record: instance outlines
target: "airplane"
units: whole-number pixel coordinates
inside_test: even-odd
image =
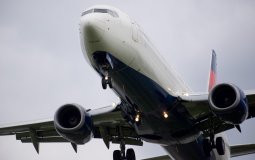
[[[235,128],[241,132],[241,124],[246,120],[255,116],[255,90],[243,91],[234,84],[216,82],[217,76],[217,57],[216,52],[212,50],[211,67],[209,72],[208,89],[205,93],[194,93],[177,74],[173,69],[168,67],[160,57],[158,52],[137,23],[125,13],[111,6],[97,5],[89,8],[82,13],[80,23],[80,39],[82,51],[86,60],[102,78],[101,84],[103,89],[111,89],[120,99],[120,103],[93,110],[83,108],[78,104],[66,104],[60,107],[56,112],[53,119],[5,126],[0,127],[0,135],[16,135],[16,139],[24,143],[32,143],[35,149],[39,154],[39,143],[69,142],[77,153],[77,145],[86,144],[95,137],[103,140],[108,149],[111,143],[120,145],[120,149],[113,152],[113,160],[136,160],[135,152],[132,148],[126,149],[126,145],[133,145],[142,146],[144,142],[160,144],[169,154],[151,158],[145,160],[167,160],[212,159],[223,160],[238,156],[255,153],[255,144],[249,144],[230,146],[226,137],[223,132]]]

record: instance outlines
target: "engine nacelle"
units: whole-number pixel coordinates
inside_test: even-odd
[[[212,111],[219,118],[227,123],[235,125],[241,124],[243,121],[247,119],[248,115],[248,106],[247,99],[245,95],[242,90],[241,90],[236,86],[232,84],[219,84],[214,87],[209,94],[209,104]]]
[[[93,136],[92,129],[93,131],[93,123],[91,117],[86,111],[83,107],[77,104],[68,104],[61,106],[56,112],[54,118],[54,125],[56,130],[62,137],[71,142],[77,144],[84,144],[91,140]]]

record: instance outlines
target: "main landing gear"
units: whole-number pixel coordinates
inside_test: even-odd
[[[136,158],[134,150],[131,148],[127,149],[126,154],[125,151],[125,146],[124,142],[121,142],[120,146],[120,150],[115,150],[113,153],[113,160],[136,160]]]
[[[103,89],[106,89],[108,84],[111,89],[112,87],[112,82],[111,77],[107,75],[106,77],[105,75],[102,79],[102,85]]]
[[[217,151],[219,155],[224,155],[225,153],[225,143],[222,137],[217,137],[216,140],[216,144],[214,140],[214,135],[209,137],[211,138],[209,139],[204,139],[203,142],[203,147],[205,155],[208,157],[210,156],[212,149],[216,148]]]

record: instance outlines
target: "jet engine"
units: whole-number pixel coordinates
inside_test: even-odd
[[[68,104],[61,106],[56,112],[54,118],[54,125],[57,132],[65,139],[73,143],[78,144],[84,144],[90,141],[93,136],[92,129],[93,131],[93,123],[91,117],[86,111],[83,107],[77,104]]]
[[[236,86],[232,84],[228,84],[224,83],[225,84],[220,84],[215,86],[211,91],[209,94],[209,104],[212,111],[219,118],[227,123],[235,125],[241,124],[243,121],[247,119],[248,115],[248,106],[247,99],[243,91]]]

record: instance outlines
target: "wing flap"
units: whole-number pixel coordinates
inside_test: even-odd
[[[38,130],[36,131],[37,137],[57,137],[61,136],[55,131],[57,130],[54,129],[50,130]],[[26,132],[20,132],[16,133],[16,139],[19,140],[20,140],[25,137],[30,137],[30,132],[28,131]]]
[[[70,142],[61,137],[39,137],[41,138],[37,137],[37,142],[40,143],[58,143],[63,142],[70,143]],[[20,139],[22,143],[32,143],[32,141],[31,137],[24,137]]]
[[[231,157],[243,156],[244,155],[251,154],[255,153],[255,144],[246,144],[244,145],[239,145],[231,146],[230,149],[231,153]]]

